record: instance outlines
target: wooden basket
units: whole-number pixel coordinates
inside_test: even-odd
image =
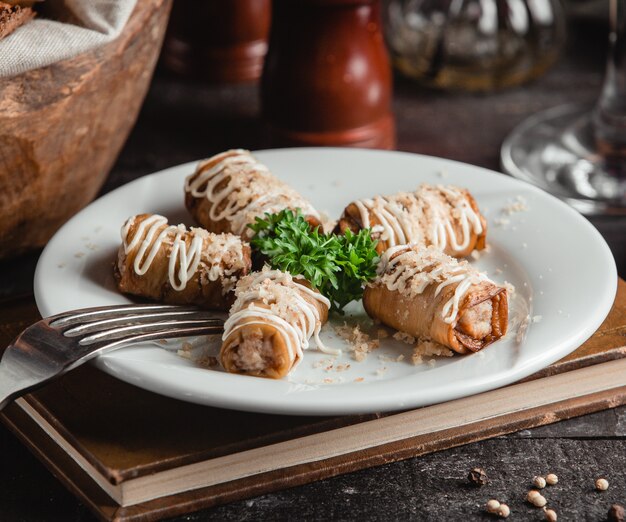
[[[10,78],[0,78],[0,258],[14,256],[30,249],[43,246],[64,222],[93,199],[103,184],[135,122],[150,82],[166,28],[172,0],[139,0],[121,35],[113,42],[75,57]]]

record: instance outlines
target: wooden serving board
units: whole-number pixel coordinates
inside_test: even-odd
[[[611,313],[591,339],[569,356],[520,383],[464,399],[396,414],[332,417],[297,417],[245,413],[199,406],[156,395],[126,384],[87,365],[7,407],[0,417],[30,449],[78,497],[103,520],[152,520],[184,513],[373,466],[420,455],[625,404],[626,391],[626,283],[620,279],[617,297]],[[0,341],[5,345],[20,330],[38,318],[31,298],[24,298],[0,309]]]

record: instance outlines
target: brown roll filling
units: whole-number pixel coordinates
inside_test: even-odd
[[[227,346],[223,351],[223,364],[228,371],[243,374],[271,378],[279,378],[288,370],[292,363],[288,359],[283,340],[271,326],[259,325],[246,325],[232,335]]]
[[[502,304],[506,309],[507,305],[506,298],[500,293],[486,300],[469,307],[462,312],[454,328],[456,337],[460,344],[472,351],[477,351],[506,334],[506,327],[503,332],[501,310]]]

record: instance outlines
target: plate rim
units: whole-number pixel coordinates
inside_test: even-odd
[[[611,309],[616,293],[618,280],[616,263],[610,248],[598,230],[583,216],[564,202],[532,184],[484,167],[439,157],[402,151],[384,151],[380,150],[330,147],[302,147],[298,148],[266,149],[252,152],[261,156],[268,154],[297,154],[303,152],[351,154],[398,155],[407,156],[420,160],[442,162],[442,166],[453,164],[460,168],[481,172],[500,179],[505,178],[514,185],[523,184],[525,189],[537,194],[569,213],[569,217],[592,233],[603,252],[603,257],[611,261],[607,267],[609,272],[607,295],[599,312],[594,315],[595,320],[590,322],[571,340],[560,343],[571,347],[553,346],[550,351],[553,356],[543,358],[535,364],[528,364],[523,371],[513,368],[498,373],[497,378],[485,379],[475,384],[471,381],[463,387],[442,395],[435,403],[447,401],[486,391],[515,382],[549,365],[573,351],[596,331]],[[392,411],[415,406],[398,401],[391,406],[388,399],[370,402],[367,407],[334,403],[321,405],[299,403],[294,406],[287,394],[276,395],[270,405],[254,397],[250,400],[238,401],[221,393],[207,401],[206,396],[189,395],[188,390],[171,385],[165,391],[162,385],[147,378],[141,371],[131,374],[120,372],[119,368],[113,368],[106,356],[95,358],[95,366],[115,377],[148,390],[171,397],[210,406],[266,413],[296,415],[326,415],[364,413],[375,411]],[[114,199],[118,191],[127,191],[135,184],[145,183],[147,179],[192,167],[197,164],[198,160],[177,165],[131,180],[96,199],[76,214],[55,233],[40,256],[35,272],[34,282],[35,298],[38,309],[43,315],[47,308],[40,280],[54,241],[63,235],[63,231],[73,223],[97,201]],[[236,377],[246,379],[249,377],[228,374],[229,378]]]

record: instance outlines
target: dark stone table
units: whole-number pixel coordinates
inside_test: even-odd
[[[613,501],[626,502],[626,411],[625,407],[343,476],[189,515],[177,520],[330,520],[485,520],[494,519],[483,511],[484,502],[493,497],[507,501],[513,513],[509,520],[544,520],[542,511],[523,502],[534,474],[558,473],[560,483],[545,492],[562,521],[601,521]],[[573,22],[567,53],[552,71],[531,85],[490,95],[446,94],[423,90],[404,80],[397,79],[394,104],[398,128],[398,149],[446,157],[498,170],[499,147],[505,134],[529,114],[565,102],[594,102],[601,84],[605,59],[606,26],[599,22]],[[136,177],[232,147],[263,148],[266,144],[259,118],[258,94],[255,85],[213,88],[187,85],[158,72],[136,126],[107,183],[104,192]],[[91,516],[5,428],[0,426],[0,520],[32,522],[44,520],[75,521],[93,520]],[[0,264],[0,297],[28,291],[37,254]],[[591,220],[608,241],[615,256],[621,277],[626,277],[626,218],[595,218]],[[491,484],[480,489],[468,488],[465,478],[470,467],[483,466],[491,478]],[[611,483],[608,492],[594,492],[593,483],[597,476],[606,476]]]

